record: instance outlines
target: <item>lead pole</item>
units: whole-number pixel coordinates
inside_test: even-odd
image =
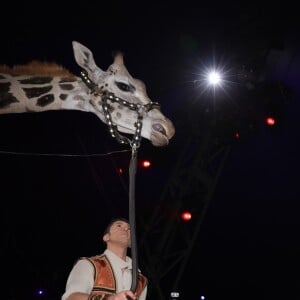
[[[135,146],[133,146],[132,149],[132,154],[130,162],[129,171],[129,219],[131,238],[131,246],[132,268],[132,281],[131,288],[130,290],[134,293],[136,292],[138,276],[138,263],[137,244],[136,237],[135,214],[135,177],[137,166],[137,150]]]

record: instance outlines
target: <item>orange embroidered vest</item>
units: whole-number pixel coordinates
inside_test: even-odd
[[[105,254],[101,255],[97,255],[92,257],[84,257],[81,259],[86,259],[90,261],[94,268],[94,285],[90,296],[97,295],[104,295],[102,296],[114,294],[116,293],[116,280],[110,263]],[[138,279],[136,291],[137,296],[139,297],[148,282],[147,278],[139,272],[138,275]]]

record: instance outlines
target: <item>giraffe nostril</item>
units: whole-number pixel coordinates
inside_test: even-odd
[[[166,131],[165,128],[160,124],[156,123],[152,125],[152,128],[156,131],[162,133],[160,134],[166,135]]]

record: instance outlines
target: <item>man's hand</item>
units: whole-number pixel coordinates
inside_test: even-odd
[[[118,293],[114,295],[112,295],[107,299],[112,300],[133,300],[137,299],[137,297],[132,291],[128,290],[127,291],[123,291]]]

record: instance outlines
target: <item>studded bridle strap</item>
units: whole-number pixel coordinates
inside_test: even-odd
[[[159,103],[155,102],[150,102],[144,105],[132,103],[118,97],[117,97],[112,93],[102,90],[92,81],[89,78],[86,71],[82,70],[81,75],[83,81],[89,89],[92,95],[96,97],[101,97],[101,102],[107,126],[108,125],[111,136],[116,139],[119,143],[124,144],[128,144],[134,149],[140,148],[143,114],[145,111],[147,112],[155,108],[160,109]],[[109,102],[115,102],[137,112],[137,120],[135,124],[136,129],[132,140],[122,135],[118,132],[117,125],[113,124],[110,112],[110,106]]]

